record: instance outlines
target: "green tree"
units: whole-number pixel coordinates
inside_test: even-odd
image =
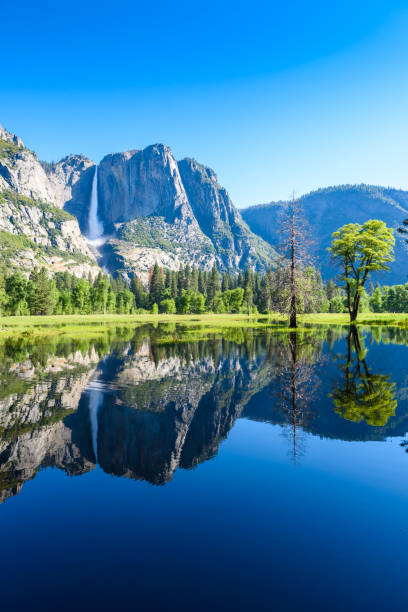
[[[75,311],[81,314],[86,314],[90,309],[90,287],[88,282],[84,279],[76,279],[75,283],[72,290],[72,300],[73,306]]]
[[[347,300],[347,307],[351,322],[356,320],[358,313],[361,299],[371,272],[389,270],[388,264],[394,259],[393,252],[395,241],[392,229],[387,227],[383,221],[377,220],[370,220],[362,225],[355,223],[345,225],[332,234],[333,241],[329,251],[341,269],[340,279],[344,284]]]
[[[210,276],[208,283],[207,290],[207,295],[208,305],[210,309],[214,309],[214,304],[215,298],[220,289],[219,276],[218,269],[216,263],[214,263]]]
[[[378,313],[384,312],[383,311],[383,306],[381,289],[377,286],[374,290],[370,298],[370,306],[373,312]]]
[[[164,290],[164,277],[162,272],[157,262],[156,261],[153,268],[150,281],[150,303],[153,304],[155,303],[158,304],[162,298],[162,294]]]
[[[253,304],[253,287],[251,273],[249,269],[250,268],[247,268],[245,274],[245,299],[244,297],[246,308],[249,315],[251,311]]]
[[[109,279],[105,276],[99,275],[93,289],[93,312],[101,312],[106,315],[110,286]]]
[[[23,276],[21,272],[16,272],[7,278],[5,282],[5,289],[7,298],[6,307],[7,312],[13,315],[23,315],[29,313],[28,306],[26,298],[27,294],[27,279]]]
[[[167,299],[163,299],[160,303],[160,312],[167,314],[172,314],[176,313],[176,307],[175,302],[173,298],[165,298]]]
[[[193,313],[197,314],[201,314],[205,312],[205,298],[203,294],[199,293],[193,292],[193,296],[191,302],[191,309]]]
[[[49,278],[46,270],[44,267],[39,270],[35,268],[31,273],[29,279],[33,289],[29,294],[28,304],[31,315],[47,315],[52,314],[58,298],[58,294],[54,280]]]

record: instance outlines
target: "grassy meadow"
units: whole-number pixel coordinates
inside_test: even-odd
[[[113,314],[30,316],[12,316],[0,318],[0,336],[6,336],[20,334],[40,336],[53,335],[93,335],[104,334],[107,330],[120,327],[133,327],[145,324],[177,324],[190,327],[205,328],[209,331],[235,327],[268,328],[275,328],[280,331],[289,331],[287,324],[287,317],[277,313],[259,315],[233,314],[215,314],[209,313],[200,315],[152,314],[124,315]],[[324,313],[298,315],[298,331],[321,326],[328,326],[349,325],[349,318],[347,314]],[[365,326],[370,325],[408,327],[408,314],[378,313],[366,313],[360,315],[356,323]]]

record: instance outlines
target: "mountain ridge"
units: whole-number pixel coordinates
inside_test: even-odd
[[[304,216],[311,230],[311,238],[318,237],[318,247],[315,252],[317,264],[325,279],[333,277],[339,272],[328,256],[327,248],[330,246],[332,233],[346,223],[362,223],[373,218],[381,219],[395,230],[401,225],[402,220],[408,216],[408,191],[361,183],[356,185],[348,184],[320,188],[298,198],[303,207]],[[281,216],[289,201],[279,201],[251,206],[241,210],[242,216],[252,230],[275,247],[279,242],[279,232]],[[408,282],[408,253],[403,239],[396,233],[395,261],[391,265],[390,273],[374,275],[375,280],[385,284]]]

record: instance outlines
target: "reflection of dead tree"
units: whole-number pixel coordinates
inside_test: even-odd
[[[317,388],[320,383],[315,371],[317,365],[321,362],[319,350],[310,342],[302,343],[295,332],[291,332],[288,336],[288,341],[280,344],[278,350],[278,358],[276,379],[278,383],[276,389],[279,403],[289,427],[287,431],[291,438],[293,458],[295,465],[298,457],[304,453],[304,441],[302,437],[302,429],[310,418],[309,407],[315,396]]]

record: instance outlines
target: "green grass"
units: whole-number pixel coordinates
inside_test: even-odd
[[[229,314],[177,315],[163,315],[143,314],[137,315],[95,314],[93,315],[62,315],[44,316],[0,317],[0,336],[4,337],[13,334],[27,334],[39,336],[59,334],[60,335],[82,335],[86,334],[101,335],[113,327],[129,327],[147,324],[177,324],[186,325],[193,329],[195,327],[201,331],[205,328],[209,332],[215,330],[219,331],[228,328],[274,328],[278,331],[289,331],[287,324],[287,318],[279,314],[261,315]],[[299,316],[299,331],[311,330],[310,327],[348,325],[349,321],[348,314],[309,314]],[[370,325],[408,327],[408,314],[380,314],[368,313],[360,316],[356,324],[365,326]]]

